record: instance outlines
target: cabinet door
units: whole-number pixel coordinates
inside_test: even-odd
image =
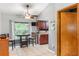
[[[77,56],[77,37],[76,26],[77,14],[75,13],[66,12],[62,12],[61,15],[61,29],[60,27],[61,31],[61,34],[60,32],[61,40],[60,38],[61,42],[60,40],[61,45],[60,49],[61,47],[61,55],[64,56]]]
[[[42,34],[44,35],[40,35],[40,44],[42,45],[43,44],[47,44],[48,42],[48,34]]]
[[[36,22],[38,23],[38,29],[43,29],[43,22],[41,21]]]
[[[37,27],[39,30],[43,30],[48,28],[47,25],[46,21],[38,21],[37,23]]]
[[[9,54],[9,50],[8,52],[9,48],[8,50],[9,46],[8,48],[8,40],[2,39],[4,40],[0,40],[0,56],[8,56]]]

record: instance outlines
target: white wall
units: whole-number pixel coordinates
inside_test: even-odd
[[[48,20],[49,21],[49,49],[50,49],[54,51],[54,50],[57,50],[55,48],[56,47],[56,42],[58,42],[56,41],[57,40],[57,27],[56,26],[57,26],[57,11],[65,7],[66,6],[71,5],[67,3],[51,3],[40,14],[38,18],[39,20]],[[52,27],[52,24],[54,24],[55,23],[55,30],[53,29],[52,28],[54,28],[54,27]],[[54,22],[55,19],[55,22]],[[54,22],[54,23],[53,23]],[[52,27],[52,28],[51,28]]]
[[[2,30],[1,33],[9,33],[10,31],[10,27],[9,29],[10,25],[9,22],[10,20],[20,22],[32,22],[34,20],[28,20],[18,16],[8,14],[2,13],[1,16],[2,20],[0,21],[2,22],[1,27],[2,25],[1,30]]]
[[[1,27],[2,23],[1,22],[2,22],[1,15],[0,13],[0,33],[1,35]]]

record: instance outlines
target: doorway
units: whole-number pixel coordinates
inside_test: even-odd
[[[48,49],[48,43],[47,43],[47,40],[48,40],[48,35],[47,35],[48,33],[47,33],[48,30],[46,26],[43,22],[44,26],[46,27],[44,29],[41,29],[39,30],[39,33],[37,31],[35,28],[38,27],[34,25],[34,22],[31,24],[31,23],[26,23],[26,22],[13,22],[12,27],[13,28],[12,31],[13,31],[13,39],[15,39],[15,45],[17,46],[13,47],[13,49],[12,49],[12,46],[10,47],[10,49],[9,49],[9,54],[10,56],[38,56],[39,54],[40,56],[43,55],[43,56],[47,56],[50,55],[51,56],[51,55],[54,55],[54,53],[53,53]],[[40,41],[42,42],[35,44],[34,45],[31,43],[28,45],[28,47],[24,45],[23,47],[20,47],[20,43],[19,40],[16,40],[16,39],[21,39],[17,37],[16,35],[26,35],[26,34],[29,34],[33,32],[33,35],[35,31],[37,34],[39,34],[37,35]],[[26,32],[26,28],[28,28]],[[40,39],[38,35],[40,35]],[[24,38],[22,38],[23,40]],[[43,27],[43,24],[42,27]],[[42,33],[40,34],[40,33]],[[46,22],[45,22],[46,23]],[[45,29],[46,28],[46,29]],[[41,43],[41,44],[40,44]]]

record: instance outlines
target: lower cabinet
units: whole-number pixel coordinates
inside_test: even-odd
[[[48,44],[48,34],[41,34],[39,39],[39,43],[40,45],[44,44]]]
[[[9,52],[8,49],[9,51],[8,40],[6,39],[0,39],[0,56],[9,56]]]

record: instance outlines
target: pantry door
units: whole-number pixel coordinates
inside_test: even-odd
[[[60,31],[60,44],[61,56],[77,56],[77,51],[78,53],[77,48],[77,37],[76,26],[77,22],[76,24],[77,18],[77,14],[72,12],[61,12],[61,16],[60,29],[61,33]]]

